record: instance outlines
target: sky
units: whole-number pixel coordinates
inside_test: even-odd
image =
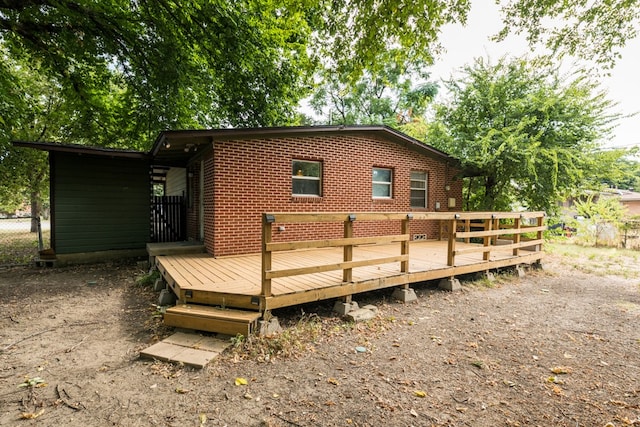
[[[456,71],[465,65],[470,64],[478,57],[490,58],[494,61],[505,55],[517,57],[528,54],[531,50],[523,38],[513,37],[499,43],[490,42],[489,38],[501,29],[501,20],[498,7],[491,0],[474,0],[466,26],[458,24],[445,26],[440,37],[440,41],[446,50],[431,68],[432,80],[439,81],[456,75]],[[611,72],[611,77],[600,77],[601,88],[607,92],[609,99],[618,104],[613,111],[626,115],[640,113],[640,86],[637,81],[640,75],[640,38],[636,38],[629,43],[622,52],[622,58]],[[637,117],[621,118],[610,141],[603,141],[604,147],[623,147],[640,146],[640,114]],[[441,90],[440,97],[446,96]],[[566,66],[571,65],[566,60]]]

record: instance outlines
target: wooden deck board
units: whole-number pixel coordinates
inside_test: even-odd
[[[411,242],[410,251],[409,274],[401,273],[400,262],[353,268],[351,285],[342,283],[342,270],[331,271],[272,279],[272,296],[269,301],[280,307],[337,295],[352,289],[358,292],[392,286],[413,281],[429,280],[493,268],[491,265],[501,266],[518,264],[521,258],[527,261],[541,259],[542,252],[525,252],[519,257],[512,256],[512,251],[492,247],[490,261],[484,261],[482,252],[467,253],[456,256],[454,267],[447,266],[447,242],[443,241]],[[179,289],[218,294],[257,296],[261,295],[261,254],[216,259],[206,254],[177,255],[157,256],[156,261],[164,272],[174,280]],[[324,248],[275,253],[273,259],[273,271],[325,264],[334,264],[342,261],[342,248]],[[400,243],[386,245],[353,247],[353,260],[368,260],[400,255]],[[479,245],[456,242],[457,249]]]

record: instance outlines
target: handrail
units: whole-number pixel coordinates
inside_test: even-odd
[[[262,297],[271,297],[271,279],[339,270],[343,270],[343,283],[352,282],[352,268],[398,262],[400,263],[400,274],[409,274],[410,222],[420,220],[429,220],[438,221],[447,226],[447,266],[455,266],[455,256],[470,253],[483,253],[483,260],[490,261],[492,251],[497,248],[501,250],[510,249],[514,256],[519,256],[519,252],[522,248],[533,247],[540,251],[543,243],[544,220],[545,212],[360,212],[356,213],[336,212],[308,213],[263,213],[262,218]],[[344,222],[343,238],[331,239],[272,242],[272,230],[275,223],[296,224],[330,222]],[[279,252],[324,247],[343,247],[343,258],[342,262],[276,270],[273,269],[273,253]],[[397,221],[401,221],[401,234],[363,237],[353,237],[353,225],[355,221]],[[400,255],[354,261],[353,256],[354,247],[361,245],[400,243]],[[456,242],[461,240],[468,244],[472,238],[482,239],[482,244],[456,249]],[[499,244],[499,236],[510,236],[511,244]],[[524,219],[536,219],[536,225],[522,225]],[[524,233],[537,233],[534,239],[521,238]],[[501,224],[501,220],[512,220],[513,224]],[[471,223],[472,219],[483,223]],[[465,231],[457,231],[460,226]]]

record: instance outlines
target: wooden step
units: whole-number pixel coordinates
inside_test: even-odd
[[[247,336],[254,332],[257,327],[257,321],[261,316],[260,312],[230,309],[194,304],[179,304],[168,309],[164,316],[164,323],[169,326],[202,331],[212,332],[234,336],[240,334]]]

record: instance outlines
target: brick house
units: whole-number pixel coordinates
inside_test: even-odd
[[[182,195],[186,198],[187,239],[204,241],[207,252],[216,257],[259,252],[261,241],[261,213],[268,212],[397,212],[454,211],[461,209],[462,183],[458,162],[448,155],[386,126],[320,126],[308,127],[166,131],[159,135],[150,153],[153,164],[165,168],[165,186],[168,195]],[[334,224],[317,223],[303,227],[285,224],[278,227],[273,241],[285,241],[312,237],[317,239],[341,237],[344,230]],[[399,223],[356,222],[355,236],[399,232]],[[412,239],[436,239],[439,231],[437,222],[419,222],[412,229]]]
[[[142,152],[64,144],[15,141],[15,145],[49,152],[51,199],[51,245],[61,263],[145,255],[147,242],[187,240],[204,243],[208,253],[216,257],[259,252],[261,240],[261,214],[267,212],[401,212],[457,211],[461,205],[462,184],[458,162],[444,153],[385,126],[320,126],[306,127],[165,131],[158,136],[150,152]],[[341,237],[343,232],[339,226],[322,223],[303,227],[285,224],[275,231],[274,241]],[[400,224],[357,221],[354,232],[357,237],[372,234],[398,234]],[[412,226],[413,239],[435,239],[439,231],[437,222],[421,221]],[[165,198],[153,198],[153,185],[162,185]],[[156,233],[157,228],[171,232],[160,239]]]

